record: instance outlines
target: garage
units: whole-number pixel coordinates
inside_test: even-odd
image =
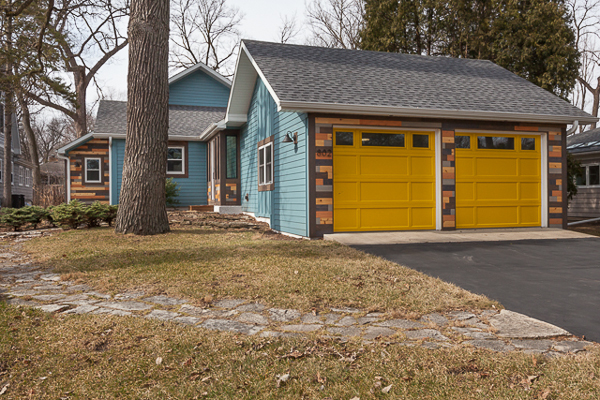
[[[333,135],[333,219],[335,232],[359,231],[412,230],[429,230],[436,229],[436,183],[435,160],[435,135],[433,131],[414,131],[358,129],[336,129]]]
[[[455,132],[456,180],[456,228],[538,227],[542,225],[541,216],[542,212],[541,195],[541,141],[539,135],[475,133]]]

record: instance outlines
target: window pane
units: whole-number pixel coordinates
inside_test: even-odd
[[[261,165],[259,168],[259,184],[264,184],[264,165]]]
[[[226,136],[226,179],[237,179],[237,136]]]
[[[99,160],[97,159],[87,159],[86,161],[88,170],[99,170],[100,168]]]
[[[265,147],[266,163],[271,163],[272,157],[272,145],[267,145],[269,146]]]
[[[470,149],[470,136],[455,136],[455,148],[466,149]]]
[[[586,169],[584,166],[581,170],[581,174],[577,174],[575,177],[575,179],[576,185],[580,186],[584,186],[587,184],[586,181]]]
[[[521,141],[521,150],[535,150],[535,139],[533,138],[522,138]]]
[[[266,168],[266,182],[264,183],[271,183],[272,181],[272,165],[271,163],[267,163]]]
[[[87,171],[87,181],[99,181],[100,179],[100,172],[98,171]]]
[[[370,133],[362,133],[362,146],[374,146],[397,147],[405,147],[404,134],[392,134]]]
[[[514,138],[510,137],[498,137],[482,136],[478,136],[478,149],[497,149],[510,150],[514,150]]]
[[[167,163],[167,172],[183,172],[183,162],[180,160],[168,160]]]
[[[429,148],[429,135],[415,134],[413,134],[413,147],[418,148]]]
[[[168,151],[168,159],[182,160],[183,158],[183,152],[181,148],[169,148]]]
[[[353,136],[354,136],[353,132],[336,132],[336,145],[344,145],[353,146]]]
[[[597,166],[589,166],[589,185],[600,185],[600,166],[596,165]]]
[[[264,161],[264,156],[265,148],[263,148],[259,150],[259,165],[264,166],[265,160]]]

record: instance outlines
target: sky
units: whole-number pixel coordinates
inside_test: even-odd
[[[244,16],[239,27],[243,39],[249,39],[269,41],[277,41],[282,19],[285,16],[291,17],[295,14],[299,24],[303,23],[305,11],[305,0],[227,0],[228,6],[238,8]],[[98,73],[97,80],[105,95],[109,98],[116,100],[126,100],[127,74],[127,47],[111,59]],[[303,43],[306,36],[306,26],[303,26],[299,34],[292,42]],[[88,104],[92,105],[99,97],[95,89],[88,92]]]

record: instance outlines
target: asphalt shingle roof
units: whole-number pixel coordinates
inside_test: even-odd
[[[169,105],[169,135],[194,137],[198,136],[210,125],[223,119],[227,108],[217,107],[183,106],[177,105]],[[99,133],[122,134],[126,134],[127,114],[127,103],[123,101],[114,101],[102,100],[99,105],[94,132]]]
[[[590,130],[580,133],[571,135],[567,139],[567,148],[568,152],[573,153],[583,153],[595,151],[600,151],[600,127],[595,129]]]
[[[496,112],[577,117],[590,117],[588,114],[549,92],[489,61],[353,50],[335,49],[244,40],[246,48],[281,101],[393,107],[488,112]]]

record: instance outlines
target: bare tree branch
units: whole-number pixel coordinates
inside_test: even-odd
[[[301,27],[298,25],[296,15],[289,16],[285,15],[287,16],[281,17],[281,24],[279,30],[278,41],[281,43],[287,43],[293,40],[299,34]]]
[[[307,17],[312,33],[310,44],[326,47],[332,47],[350,49],[358,49],[360,46],[360,32],[364,25],[364,4],[362,0],[314,0],[307,7]]]

